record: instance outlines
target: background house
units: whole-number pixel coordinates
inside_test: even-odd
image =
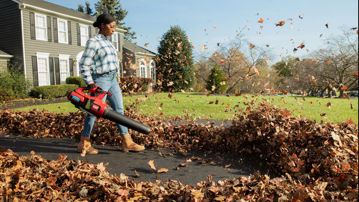
[[[55,4],[40,0],[1,0],[0,5],[0,25],[2,28],[0,34],[0,50],[12,55],[11,62],[20,66],[24,73],[26,78],[32,81],[34,86],[63,84],[68,76],[79,76],[79,71],[78,62],[82,56],[87,39],[99,32],[92,25],[96,19],[89,15]],[[120,71],[123,77],[123,63],[124,59],[123,49],[124,39],[123,37],[125,30],[117,28],[115,33],[110,39],[117,50],[120,63]],[[141,76],[144,74],[138,74],[140,67],[132,73]],[[149,58],[154,58],[155,54],[146,56]],[[141,59],[139,57],[134,60]]]
[[[123,65],[121,73],[121,76],[129,76],[134,75],[138,77],[148,78],[152,78],[155,82],[156,78],[156,74],[155,70],[156,66],[155,60],[156,54],[129,41],[125,40],[123,46]]]
[[[5,52],[1,50],[0,51],[0,72],[7,71],[7,70],[10,60],[13,56],[8,54]]]

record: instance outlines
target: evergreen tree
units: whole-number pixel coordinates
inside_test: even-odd
[[[125,35],[125,39],[129,40],[136,39],[135,34],[135,32],[131,32],[131,27],[125,26],[125,24],[123,21],[126,16],[127,16],[128,11],[122,8],[121,3],[120,5],[120,0],[97,0],[99,1],[95,4],[96,14],[94,15],[98,16],[104,13],[108,13],[112,15],[116,20],[117,25],[126,30]]]
[[[87,0],[85,4],[86,9],[86,13],[89,15],[93,15],[93,11],[92,10],[89,2]]]
[[[84,9],[83,5],[79,4],[78,7],[77,11],[84,13],[85,13],[84,10]]]
[[[85,13],[89,15],[93,16],[93,12],[91,8],[90,3],[87,1],[86,0],[85,7],[83,5],[79,4],[78,7],[77,11],[79,11],[83,13]]]
[[[214,68],[212,69],[207,81],[207,84],[206,89],[210,91],[212,93],[222,93],[226,91],[227,85],[227,84],[224,72],[218,67],[218,64],[215,64]]]
[[[192,46],[188,38],[185,33],[181,28],[177,26],[172,26],[170,30],[163,35],[160,44],[158,48],[157,73],[160,85],[161,83],[162,90],[167,91],[173,91],[177,92],[183,90],[185,90],[191,87],[193,80],[193,67]]]

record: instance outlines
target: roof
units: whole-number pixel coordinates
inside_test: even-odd
[[[87,14],[68,8],[55,4],[41,0],[17,0],[22,3],[31,5],[45,9],[65,14],[72,16],[82,18],[90,21],[94,21],[97,20],[93,17]]]
[[[9,58],[13,57],[13,56],[1,50],[0,51],[0,57],[5,58]]]
[[[82,20],[89,22],[87,23],[93,22],[97,19],[96,18],[92,16],[73,9],[67,8],[56,4],[41,0],[12,0],[20,4],[24,4],[25,8],[26,6],[33,7],[43,9],[43,10],[57,13],[60,15],[64,15],[71,18],[74,18]],[[121,28],[118,28],[120,31],[125,32],[125,30]]]
[[[151,51],[139,46],[134,43],[131,42],[127,40],[125,40],[123,47],[124,48],[125,48],[137,54],[142,54],[140,53],[144,54],[153,55],[153,56],[157,55],[157,54]]]

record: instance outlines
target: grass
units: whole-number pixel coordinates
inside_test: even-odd
[[[231,119],[237,110],[246,108],[245,102],[251,102],[252,100],[257,103],[265,100],[280,108],[292,111],[292,115],[296,117],[300,115],[312,120],[338,123],[343,122],[350,118],[356,123],[358,123],[358,99],[320,98],[308,97],[276,96],[256,96],[252,95],[232,96],[215,96],[197,95],[193,93],[173,93],[173,97],[169,98],[168,93],[161,93],[146,96],[142,95],[138,96],[128,96],[124,97],[124,105],[127,106],[135,102],[139,112],[148,116],[169,117],[174,117],[178,116],[183,117],[205,119],[203,118],[222,120]],[[61,103],[29,107],[14,109],[14,111],[28,111],[35,108],[42,110],[47,110],[56,113],[65,113],[79,111],[70,102],[65,103]],[[327,106],[329,102],[331,107]]]

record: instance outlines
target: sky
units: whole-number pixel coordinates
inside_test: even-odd
[[[242,38],[258,47],[266,48],[271,52],[273,61],[277,61],[286,56],[305,57],[311,52],[324,47],[328,39],[337,36],[342,35],[343,31],[358,26],[358,0],[277,0],[158,0],[120,0],[121,6],[129,12],[124,21],[126,25],[132,27],[132,31],[136,32],[137,39],[133,42],[156,53],[162,36],[173,26],[179,26],[186,34],[194,47],[193,53],[196,61],[202,56],[208,56],[218,49],[218,44],[228,44],[239,38],[238,34]],[[85,4],[86,0],[46,0],[76,10],[79,4]],[[294,54],[293,49],[302,43],[306,44],[303,49],[299,49]],[[88,0],[93,9],[97,0]],[[275,26],[282,20],[286,21],[283,26]],[[264,19],[263,23],[259,23],[260,18]]]

